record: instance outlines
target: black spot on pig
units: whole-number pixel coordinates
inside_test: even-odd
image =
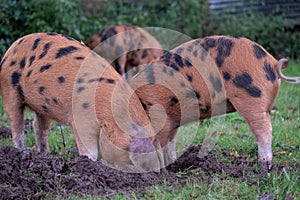
[[[80,87],[77,89],[77,93],[81,93],[84,89],[85,91],[85,87]]]
[[[170,98],[169,103],[170,106],[173,106],[179,102],[178,98],[175,96],[174,96]]]
[[[14,66],[16,63],[16,61],[11,61],[9,66]]]
[[[193,55],[194,57],[198,57],[198,51],[196,50],[194,50]]]
[[[174,54],[174,59],[176,63],[179,67],[183,67],[184,66],[181,56],[177,54]]]
[[[78,78],[78,79],[75,81],[79,84],[84,82],[83,78]]]
[[[231,79],[231,77],[230,73],[226,72],[223,72],[223,78],[227,81]]]
[[[117,31],[113,28],[115,27],[110,27],[102,37],[101,42],[107,39],[112,37],[113,36],[117,34]],[[115,41],[111,39],[109,41],[111,46],[114,46]],[[101,36],[103,32],[100,32],[99,35]]]
[[[24,93],[22,87],[19,85],[17,88],[18,93],[20,94],[23,99],[24,97]]]
[[[186,74],[187,80],[190,82],[194,81],[193,80],[193,79],[192,75],[188,74]]]
[[[58,83],[60,83],[60,84],[65,82],[65,78],[63,76],[59,76],[61,77],[58,77]]]
[[[218,92],[218,93],[222,91],[222,83],[220,79],[221,78],[216,78],[212,75],[211,74],[209,78],[211,83],[212,83],[214,90]]]
[[[52,44],[49,42],[45,44],[43,48],[43,52],[39,55],[39,59],[42,59],[48,52]]]
[[[115,80],[111,79],[106,79],[106,82],[112,84],[116,83],[115,82]]]
[[[27,67],[30,67],[35,59],[35,55],[34,55],[30,57],[29,60],[29,66]]]
[[[50,104],[50,99],[46,98],[45,100],[46,104]]]
[[[84,60],[86,58],[82,56],[76,56],[75,59],[80,60]]]
[[[69,47],[61,48],[60,48],[56,54],[56,57],[54,58],[60,58],[67,55],[72,53],[78,50],[78,48],[74,46],[67,46]]]
[[[180,71],[179,70],[178,66],[174,63],[172,62],[173,63],[169,63],[169,65],[167,66],[169,66],[176,71]]]
[[[148,66],[144,71],[146,73],[146,77],[149,84],[155,84],[156,80],[156,79],[154,75],[154,71],[153,66],[152,64]]]
[[[187,67],[192,67],[193,66],[191,62],[189,57],[186,57],[184,62]]]
[[[146,58],[148,55],[148,50],[146,49],[144,49],[142,53],[142,59]]]
[[[255,44],[253,46],[254,54],[257,59],[262,59],[260,58],[266,57],[267,54],[266,53],[259,45]]]
[[[252,77],[247,73],[245,72],[240,75],[238,75],[234,78],[233,83],[234,83],[236,87],[240,88],[245,89],[247,93],[251,96],[256,98],[261,97],[261,91],[258,87],[254,86],[251,85],[253,81]]]
[[[39,94],[44,95],[44,93],[45,87],[41,86],[40,88],[39,86]]]
[[[56,105],[58,104],[58,102],[57,98],[52,98],[53,103]]]
[[[87,110],[88,108],[89,110],[89,103],[86,102],[82,104],[83,109]]]
[[[47,113],[49,113],[49,109],[46,105],[42,105],[42,110]]]
[[[166,66],[165,66],[161,68],[163,73],[167,74],[168,71],[167,70]]]
[[[236,86],[239,88],[244,88],[244,89],[248,87],[252,84],[253,80],[251,76],[247,73],[245,72],[240,75],[238,75],[234,78],[233,82],[235,85]]]
[[[186,86],[186,84],[182,81],[181,83],[180,81],[180,86],[183,88],[187,87]]]
[[[276,76],[270,64],[266,62],[264,64],[264,71],[266,72],[266,76],[267,80],[273,83],[274,83],[275,79],[276,81]]]
[[[201,43],[202,48],[207,51],[211,48],[215,48],[217,43],[215,39],[211,38],[204,38],[204,43]]]
[[[194,90],[187,92],[185,96],[186,98],[190,98],[199,99],[201,98],[200,93]]]
[[[249,86],[251,87],[247,87],[246,90],[249,95],[256,98],[261,97],[261,93],[262,93],[260,89],[255,86]]]
[[[38,38],[37,39],[36,38],[32,47],[33,52],[38,46],[41,40],[42,39]]]
[[[23,57],[20,62],[20,66],[19,64],[20,69],[23,69],[25,67],[26,63],[26,59],[27,58]]]
[[[219,39],[218,40],[217,54],[216,63],[218,67],[222,67],[225,59],[226,59],[226,57],[230,56],[233,45],[233,42],[231,40],[224,37]]]
[[[11,77],[12,81],[12,85],[15,86],[18,84],[21,77],[21,74],[18,72],[16,71],[12,73]]]
[[[161,60],[168,66],[170,63],[170,61],[172,54],[169,52],[165,53],[160,59]]]
[[[135,131],[139,131],[138,126],[135,124],[131,124],[133,130],[134,129]]]
[[[181,47],[176,50],[176,54],[177,54],[181,55],[183,51],[183,48]]]
[[[122,55],[124,52],[124,50],[122,46],[118,45],[116,46],[115,55],[121,56],[119,55]]]
[[[51,36],[55,36],[59,34],[58,33],[52,32],[48,32],[47,35]]]
[[[193,45],[189,45],[187,48],[187,50],[188,52],[192,52],[194,46]]]
[[[102,77],[99,78],[96,78],[88,80],[88,83],[99,82],[105,79]]]
[[[52,65],[50,64],[46,64],[48,65],[45,65],[40,68],[40,72],[43,72],[49,69]]]
[[[61,34],[61,36],[71,41],[77,41],[75,39],[70,36]]]
[[[194,91],[197,99],[200,99],[201,96],[200,93],[195,90]]]

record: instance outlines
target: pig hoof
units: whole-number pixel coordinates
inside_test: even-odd
[[[271,161],[260,161],[259,164],[260,173],[263,174],[265,174],[270,172],[272,168],[272,164]]]
[[[166,168],[165,169],[164,167],[160,169],[159,173],[164,176],[165,176],[165,177],[169,175],[169,174]]]

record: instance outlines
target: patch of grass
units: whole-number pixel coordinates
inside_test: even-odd
[[[223,180],[215,176],[211,184],[207,184],[194,179],[191,179],[182,184],[182,187],[164,187],[156,186],[152,188],[145,195],[143,199],[188,199],[246,199],[255,199],[255,197],[248,194],[257,192],[255,186],[251,186],[245,183],[236,181],[231,179]]]

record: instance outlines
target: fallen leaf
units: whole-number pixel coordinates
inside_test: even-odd
[[[230,151],[230,155],[236,157],[236,158],[240,157],[240,156],[236,150],[235,149],[231,149]]]
[[[276,155],[283,155],[288,153],[285,151],[278,151],[280,152],[275,152]]]

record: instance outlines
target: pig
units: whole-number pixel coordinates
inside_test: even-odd
[[[36,139],[37,151],[42,152],[49,152],[48,133],[51,121],[53,120],[71,127],[80,155],[88,156],[92,160],[101,159],[114,166],[125,167],[133,164],[129,156],[139,159],[137,154],[132,156],[128,150],[130,142],[134,146],[136,138],[142,137],[151,138],[153,131],[150,121],[137,96],[122,78],[106,60],[96,54],[83,44],[68,36],[55,33],[32,33],[21,38],[14,42],[4,55],[0,65],[0,86],[4,108],[8,115],[11,127],[13,143],[16,148],[21,149],[25,148],[24,143],[24,127],[23,120],[24,108],[27,107],[35,113],[35,118],[33,124]],[[153,140],[144,142],[149,149],[153,149]],[[153,159],[150,164],[144,163],[144,166],[153,165]]]
[[[115,69],[122,75],[127,79],[131,78],[140,70],[138,66],[149,63],[151,61],[161,56],[163,53],[161,44],[151,35],[145,30],[141,28],[136,26],[124,25],[113,25],[115,26],[110,26],[100,31],[96,34],[90,37],[85,43],[89,48],[93,50],[106,59],[111,62]]]
[[[177,128],[189,122],[201,120],[214,116],[237,111],[243,117],[247,123],[254,136],[258,146],[258,160],[261,172],[266,173],[271,169],[272,163],[272,127],[270,117],[270,112],[275,102],[280,86],[281,78],[292,83],[300,83],[300,77],[293,78],[284,76],[280,70],[287,67],[288,63],[287,59],[283,58],[278,61],[260,45],[246,38],[240,37],[221,36],[212,36],[188,41],[166,53],[156,60],[150,63],[140,72],[130,80],[130,85],[141,100],[143,106],[149,115],[156,134],[156,138],[159,142],[161,147],[165,147],[165,163],[171,163],[176,159],[175,146],[175,139]],[[129,148],[134,150],[136,145]]]

